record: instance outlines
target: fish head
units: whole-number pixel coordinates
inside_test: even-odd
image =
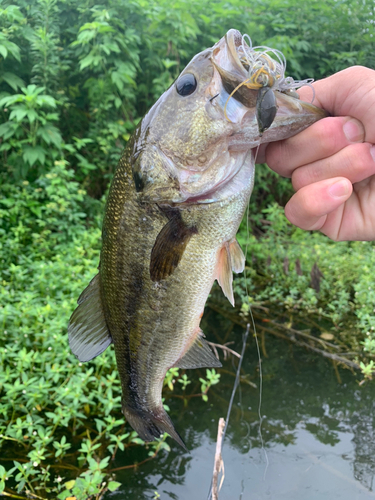
[[[282,59],[274,61],[267,52],[261,53],[253,51],[239,31],[231,29],[218,43],[195,56],[172,85],[161,97],[142,121],[134,145],[134,160],[133,171],[135,182],[143,196],[155,201],[170,203],[194,202],[205,203],[217,201],[219,191],[220,197],[233,195],[232,190],[222,191],[240,171],[244,164],[254,161],[251,150],[260,144],[285,139],[296,134],[326,115],[325,111],[299,99],[293,87],[293,79],[285,79]]]

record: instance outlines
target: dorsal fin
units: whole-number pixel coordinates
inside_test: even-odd
[[[174,366],[179,368],[186,369],[191,369],[207,367],[221,367],[222,365],[220,361],[216,357],[207,343],[203,337],[203,332],[200,330],[197,336],[192,345],[182,358],[177,361]]]
[[[94,277],[78,299],[78,306],[73,313],[70,319],[68,328],[69,342],[72,351],[81,362],[89,361],[99,355],[113,342],[107,326],[104,315],[100,294],[100,279],[99,274]]]
[[[185,224],[178,209],[170,209],[166,214],[169,220],[161,230],[157,237],[151,253],[150,266],[150,276],[152,281],[159,281],[170,276],[178,265],[185,249],[192,235],[197,233],[197,229],[195,226],[189,227]]]

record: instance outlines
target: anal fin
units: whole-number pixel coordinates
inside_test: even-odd
[[[81,362],[89,361],[99,355],[112,343],[112,339],[108,329],[104,315],[100,294],[100,279],[99,274],[94,277],[78,299],[78,306],[73,313],[70,319],[68,327],[69,343],[72,351]]]
[[[216,367],[218,368],[222,366],[221,362],[215,356],[208,344],[203,337],[203,333],[200,331],[198,335],[189,349],[184,355],[184,356],[177,361],[174,366],[183,369],[191,369],[207,367]]]

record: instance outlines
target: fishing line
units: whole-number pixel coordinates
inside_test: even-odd
[[[269,461],[267,452],[264,446],[262,431],[262,422],[263,420],[261,414],[262,398],[263,384],[262,363],[257,335],[256,333],[254,334],[255,338],[256,344],[259,362],[259,402],[258,406],[259,426],[259,435],[261,443],[261,448],[264,453],[266,461],[266,466],[263,477],[263,480],[265,480],[266,475],[269,465]],[[250,310],[253,325],[255,331],[255,325],[251,309]]]
[[[263,436],[262,431],[262,420],[261,411],[262,401],[263,385],[262,362],[256,330],[256,326],[252,312],[251,306],[249,306],[249,310],[251,317],[256,345],[259,363],[259,401],[258,405],[259,427],[259,435],[261,444],[261,448],[264,453],[266,461],[266,467],[264,473],[263,479],[264,481],[269,466],[269,462],[268,455],[264,446]],[[245,278],[246,294],[249,302],[249,296],[247,283],[246,276],[246,266],[245,268]],[[259,152],[260,144],[257,147],[254,158],[254,165],[256,164],[256,160]],[[249,223],[248,219],[249,209],[249,204],[247,210],[247,234],[249,234]],[[246,246],[246,251],[245,255],[247,261],[248,243]]]
[[[258,144],[254,157],[254,167],[255,169],[255,165],[257,157],[259,152],[260,146],[260,144]],[[248,216],[249,206],[248,204],[247,211],[247,231],[248,229]],[[246,259],[247,257],[247,252],[245,255]],[[246,253],[247,251],[247,245],[246,247]],[[254,174],[255,176],[255,171]]]
[[[240,380],[240,372],[250,329],[250,324],[248,323],[246,328],[246,332],[243,336],[243,345],[237,369],[235,381],[230,400],[227,413],[221,442],[220,455],[222,454],[222,450],[232,408],[235,394]],[[258,408],[259,422],[259,432],[262,449],[264,451],[266,460],[266,467],[264,475],[264,479],[269,465],[268,455],[264,447],[261,425],[262,425],[261,409],[262,401],[263,380],[262,371],[261,359],[254,318],[252,312],[251,307],[249,307],[250,314],[257,348],[259,363],[260,383],[259,387],[260,391]],[[248,303],[250,302],[247,282],[246,269],[246,264],[244,270],[245,287]],[[249,235],[249,203],[246,212],[246,234]],[[248,252],[248,239],[247,237],[245,248],[245,261],[246,263]],[[211,483],[207,500],[212,500],[212,478]],[[255,167],[255,162],[258,155],[260,145],[258,145],[254,157],[254,169]],[[242,497],[243,490],[241,494]]]
[[[262,420],[261,411],[262,403],[263,385],[262,362],[259,346],[254,318],[252,312],[251,306],[249,303],[249,308],[252,324],[254,331],[254,335],[256,344],[259,363],[259,401],[258,406],[259,428],[259,435],[261,444],[261,448],[264,453],[266,462],[266,466],[263,477],[264,481],[269,466],[269,462],[268,455],[264,446],[264,443],[262,431]],[[244,273],[246,294],[248,301],[250,303],[247,278],[246,273],[246,267],[245,265]],[[247,225],[246,230],[247,228],[246,234],[249,235],[249,204],[247,210],[246,223]],[[255,169],[256,160],[259,152],[260,144],[259,144],[256,149],[254,157],[254,167]],[[246,240],[245,255],[245,261],[247,261],[248,253],[248,239]]]

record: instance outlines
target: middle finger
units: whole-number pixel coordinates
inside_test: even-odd
[[[345,147],[330,157],[320,160],[314,162],[296,169],[292,175],[292,181],[294,189],[297,190],[307,185],[327,179],[337,177],[344,177],[348,179],[353,183],[359,182],[375,174],[375,147],[368,143],[362,143],[360,144],[353,144]]]
[[[322,159],[331,156],[350,144],[363,142],[365,133],[363,126],[360,121],[350,117],[328,117],[312,125],[297,135],[286,140],[268,144],[266,151],[266,162],[271,168],[281,175],[286,177],[290,177],[296,168]]]

